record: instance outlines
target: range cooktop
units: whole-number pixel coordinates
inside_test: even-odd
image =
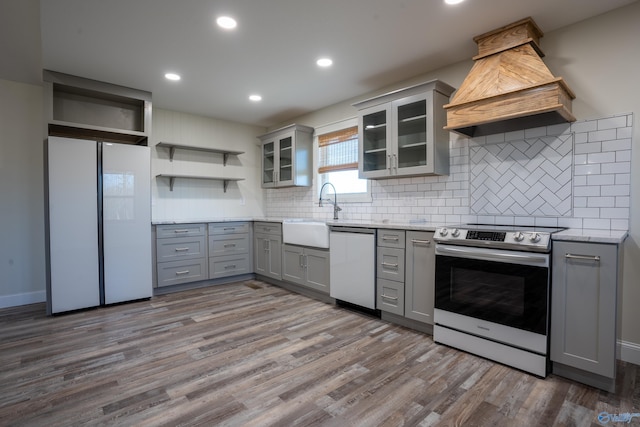
[[[480,247],[489,247],[540,252],[549,252],[551,247],[551,234],[564,230],[564,228],[548,227],[537,227],[487,224],[461,224],[438,228],[434,235],[434,239],[439,243]]]

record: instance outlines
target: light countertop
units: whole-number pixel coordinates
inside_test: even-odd
[[[552,240],[614,244],[622,244],[628,235],[628,230],[575,229],[568,229],[552,234]],[[330,226],[363,227],[381,229],[395,229],[421,231],[434,231],[443,226],[447,226],[450,224],[431,223],[423,221],[394,222],[390,221],[351,220],[347,219],[331,220],[314,219],[318,221],[325,221]],[[163,225],[197,223],[235,222],[246,221],[277,222],[283,222],[286,218],[276,217],[216,217],[212,218],[207,218],[180,220],[157,220],[152,222],[152,225]],[[304,218],[308,220],[313,220],[310,218]]]

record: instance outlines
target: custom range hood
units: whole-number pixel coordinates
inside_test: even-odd
[[[470,137],[486,135],[567,122],[572,122],[576,120],[571,111],[571,103],[575,96],[563,79],[554,77],[541,59],[544,55],[539,46],[539,39],[544,35],[530,17],[478,36],[473,39],[478,44],[479,54],[472,59],[476,62],[458,90],[453,96],[450,103],[444,106],[447,114],[447,125],[444,129]]]

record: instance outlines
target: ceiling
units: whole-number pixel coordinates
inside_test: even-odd
[[[456,6],[448,6],[439,0],[74,0],[2,0],[0,49],[6,59],[0,66],[0,77],[32,83],[40,80],[42,68],[153,92],[153,106],[268,127],[333,104],[457,62],[471,59],[478,51],[472,37],[528,16],[532,17],[545,33],[631,3],[636,0],[468,0]],[[215,17],[227,14],[239,21],[234,31],[223,31],[215,25]],[[332,68],[320,69],[314,62],[321,56],[330,56],[334,62]],[[163,75],[169,71],[181,74],[182,81],[168,82]],[[257,103],[247,100],[251,93],[259,93],[264,99]]]

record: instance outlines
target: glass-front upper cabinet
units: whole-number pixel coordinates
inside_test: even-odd
[[[401,176],[432,175],[444,175],[449,173],[449,132],[442,130],[446,123],[446,113],[442,107],[447,103],[454,88],[439,81],[436,80],[396,91],[354,104],[359,110],[359,173],[361,178],[387,178]]]
[[[269,188],[297,186],[310,186],[312,181],[312,142],[313,128],[300,125],[291,125],[258,137],[262,146],[262,188]]]
[[[390,129],[391,108],[381,108],[377,106],[361,112],[359,127],[361,130],[361,136],[362,148],[360,157],[362,170],[369,174],[383,173],[390,165],[390,148],[388,145],[391,140]]]

